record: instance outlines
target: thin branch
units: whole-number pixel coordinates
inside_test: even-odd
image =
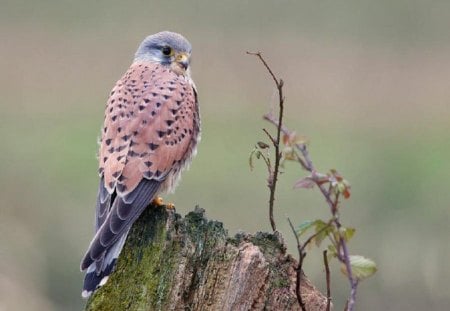
[[[327,295],[327,304],[326,311],[330,311],[331,305],[331,295],[330,276],[330,272],[327,254],[327,250],[324,250],[323,253],[323,259],[325,268],[326,276]]]
[[[280,82],[282,85],[282,79],[278,80],[273,72],[265,60],[262,56],[261,52],[251,52],[247,51],[246,54],[254,56],[257,56],[261,61],[270,74],[275,83],[277,87],[277,89],[280,85]]]
[[[265,155],[261,153],[260,156],[264,161],[268,170],[269,175],[273,174],[272,173],[272,170],[270,162],[270,158],[266,157]]]
[[[263,129],[264,133],[266,134],[274,146],[275,146],[275,145],[277,142],[273,136],[264,128]]]
[[[302,299],[301,294],[301,279],[303,260],[306,255],[306,253],[304,253],[303,248],[299,240],[299,238],[290,219],[288,217],[287,219],[292,230],[293,232],[296,240],[299,257],[299,262],[296,271],[297,278],[296,285],[296,291],[297,299],[299,303],[301,310],[306,311],[305,305]]]
[[[275,197],[276,187],[278,179],[280,163],[281,159],[280,145],[281,129],[283,123],[284,103],[283,87],[284,83],[282,79],[277,79],[277,78],[270,67],[262,56],[261,52],[252,53],[254,52],[247,52],[248,55],[252,55],[258,57],[265,67],[271,76],[277,88],[279,100],[279,107],[278,122],[276,138],[274,139],[268,132],[264,130],[271,140],[273,144],[275,151],[275,160],[273,174],[269,180],[270,197],[269,198],[269,217],[271,225],[273,231],[276,231],[276,225],[273,214]]]
[[[306,247],[320,234],[327,229],[328,229],[331,224],[331,219],[329,223],[318,231],[307,239],[302,245],[296,232],[290,218],[287,218],[291,229],[295,237],[297,245],[297,248],[299,256],[299,260],[298,265],[296,270],[297,274],[297,279],[296,288],[297,298],[301,307],[303,311],[306,311],[304,304],[301,297],[301,281],[303,262],[307,254],[305,251]]]
[[[304,161],[297,153],[294,153],[296,157],[296,159],[301,165],[304,169],[307,169],[306,163]]]

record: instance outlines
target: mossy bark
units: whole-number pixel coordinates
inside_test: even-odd
[[[162,208],[149,207],[134,225],[119,258],[116,269],[106,284],[94,293],[87,303],[85,310],[93,311],[138,310],[300,310],[295,293],[296,274],[295,269],[297,263],[290,255],[286,254],[286,248],[279,234],[259,233],[252,235],[241,233],[231,239],[220,222],[207,220],[202,209],[197,208],[183,218],[173,211]],[[326,299],[306,278],[302,277],[301,293],[308,311],[326,310]]]

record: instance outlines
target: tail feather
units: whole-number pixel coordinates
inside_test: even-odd
[[[142,212],[155,196],[161,185],[160,181],[149,180],[143,179],[135,189],[130,193],[122,197],[118,195],[104,195],[102,178],[100,185],[96,213],[96,233],[81,263],[81,270],[87,270],[82,293],[82,297],[88,297],[98,288],[106,283],[109,275],[113,272],[116,261],[123,247],[129,231],[132,225]]]
[[[125,242],[128,234],[128,230],[106,253],[102,260],[94,262],[88,267],[84,280],[82,295],[83,298],[87,298],[98,288],[104,285],[107,281],[110,275],[114,270],[117,259],[120,254]]]

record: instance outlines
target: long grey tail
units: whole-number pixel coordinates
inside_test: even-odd
[[[114,271],[115,265],[125,243],[128,233],[127,231],[107,252],[103,260],[100,264],[97,262],[92,263],[87,270],[85,275],[82,293],[82,298],[87,298],[98,288],[106,284],[110,274]]]
[[[83,287],[82,296],[86,298],[90,296],[95,290],[106,283],[109,275],[113,272],[118,257],[125,243],[129,230],[134,222],[155,196],[160,186],[160,181],[149,180],[143,179],[133,191],[123,197],[108,194],[104,188],[103,179],[100,182],[99,193],[97,203],[97,231],[81,263],[81,270],[87,270]]]

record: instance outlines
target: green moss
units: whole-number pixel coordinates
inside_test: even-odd
[[[259,247],[265,255],[274,255],[280,253],[284,254],[286,251],[286,246],[281,239],[277,233],[273,234],[264,232],[257,232],[254,236],[246,233],[238,233],[233,237],[227,239],[227,242],[237,247],[243,242],[247,241]]]
[[[170,283],[176,262],[175,256],[179,248],[177,243],[165,244],[167,234],[165,225],[168,216],[164,208],[151,208],[147,209],[133,227],[117,264],[116,269],[105,286],[96,291],[89,301],[86,310],[123,310],[127,309],[138,310],[147,310],[149,306],[156,310],[163,310],[168,296]]]
[[[282,288],[289,287],[290,285],[289,280],[284,277],[275,277],[272,282],[272,286],[275,288]]]
[[[185,243],[193,243],[194,255],[187,257],[186,265],[195,269],[193,278],[190,288],[194,291],[203,277],[208,262],[212,257],[221,260],[226,260],[222,254],[215,252],[216,246],[224,246],[227,232],[223,227],[222,223],[215,221],[208,221],[204,216],[204,209],[197,208],[183,219],[177,214],[171,214],[174,232],[186,234],[184,239],[179,240],[169,237],[166,226],[169,215],[164,208],[149,207],[140,217],[131,230],[115,270],[107,284],[94,293],[87,305],[86,310],[123,310],[127,309],[134,310],[164,310],[168,303],[167,299],[170,292],[172,280],[180,259],[179,254]],[[190,299],[189,292],[185,293],[188,305]]]

